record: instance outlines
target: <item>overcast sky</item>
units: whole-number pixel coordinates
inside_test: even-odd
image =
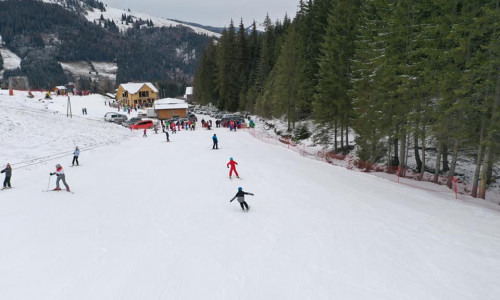
[[[102,2],[118,9],[130,9],[134,11],[147,13],[154,16],[198,23],[204,25],[223,27],[228,25],[232,18],[237,26],[241,17],[246,26],[250,26],[254,19],[261,24],[267,13],[273,21],[278,19],[282,20],[286,13],[291,19],[295,16],[300,0],[198,0],[102,0]]]

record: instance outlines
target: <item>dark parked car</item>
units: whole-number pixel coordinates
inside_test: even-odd
[[[117,124],[121,124],[128,119],[126,115],[120,114],[118,114],[114,119],[113,117],[112,121]]]
[[[187,117],[189,120],[189,121],[194,122],[198,121],[197,120],[197,118],[195,114],[193,113],[189,113]]]
[[[131,124],[135,124],[137,122],[142,120],[142,118],[138,117],[134,117],[128,120],[123,122],[122,125],[122,126],[126,127],[130,127]]]

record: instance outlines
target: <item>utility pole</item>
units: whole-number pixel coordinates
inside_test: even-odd
[[[67,118],[68,116],[72,118],[72,111],[71,106],[70,97],[68,94],[67,105]]]

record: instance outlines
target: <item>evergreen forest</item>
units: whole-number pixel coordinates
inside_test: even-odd
[[[103,3],[95,0],[80,1],[72,0],[65,1],[68,7],[31,0],[9,0],[0,2],[0,34],[6,47],[22,59],[20,69],[5,70],[3,78],[5,83],[10,76],[28,76],[31,88],[51,88],[74,80],[82,89],[87,88],[94,92],[112,92],[115,84],[91,82],[90,77],[71,78],[64,71],[59,62],[89,61],[117,63],[118,69],[115,79],[117,83],[132,81],[151,81],[162,87],[167,96],[178,96],[184,92],[173,94],[191,83],[201,53],[210,40],[207,36],[198,34],[185,26],[154,28],[151,20],[135,20],[134,27],[120,33],[114,21],[102,18],[90,23],[82,14],[82,7],[105,10]],[[0,68],[3,62],[0,56]],[[131,19],[129,15],[123,17]]]
[[[500,179],[492,171],[500,156],[500,0],[303,0],[298,5],[298,12],[293,19],[286,17],[274,22],[267,16],[263,33],[258,32],[254,23],[252,31],[247,31],[242,20],[237,26],[232,22],[224,29],[220,40],[209,43],[202,53],[199,66],[194,79],[194,100],[201,104],[212,103],[220,109],[231,111],[247,110],[266,118],[285,117],[290,133],[301,120],[313,120],[318,126],[313,138],[320,144],[330,147],[336,152],[349,152],[350,134],[354,134],[359,159],[370,164],[380,163],[405,169],[410,151],[416,162],[416,170],[423,177],[424,171],[447,176],[449,187],[458,161],[464,159],[475,162],[472,196],[484,198],[488,184]]]

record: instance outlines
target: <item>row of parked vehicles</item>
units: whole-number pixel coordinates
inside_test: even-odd
[[[154,124],[153,120],[144,120],[140,117],[134,117],[130,119],[125,115],[113,112],[109,112],[104,115],[104,120],[108,122],[112,122],[118,124],[120,124],[125,127],[132,129],[149,129],[153,128]]]
[[[239,121],[244,124],[246,118],[249,116],[248,112],[235,113],[231,113],[224,111],[219,110],[216,108],[196,105],[192,110],[195,113],[206,115],[208,115],[216,119],[224,121]]]

